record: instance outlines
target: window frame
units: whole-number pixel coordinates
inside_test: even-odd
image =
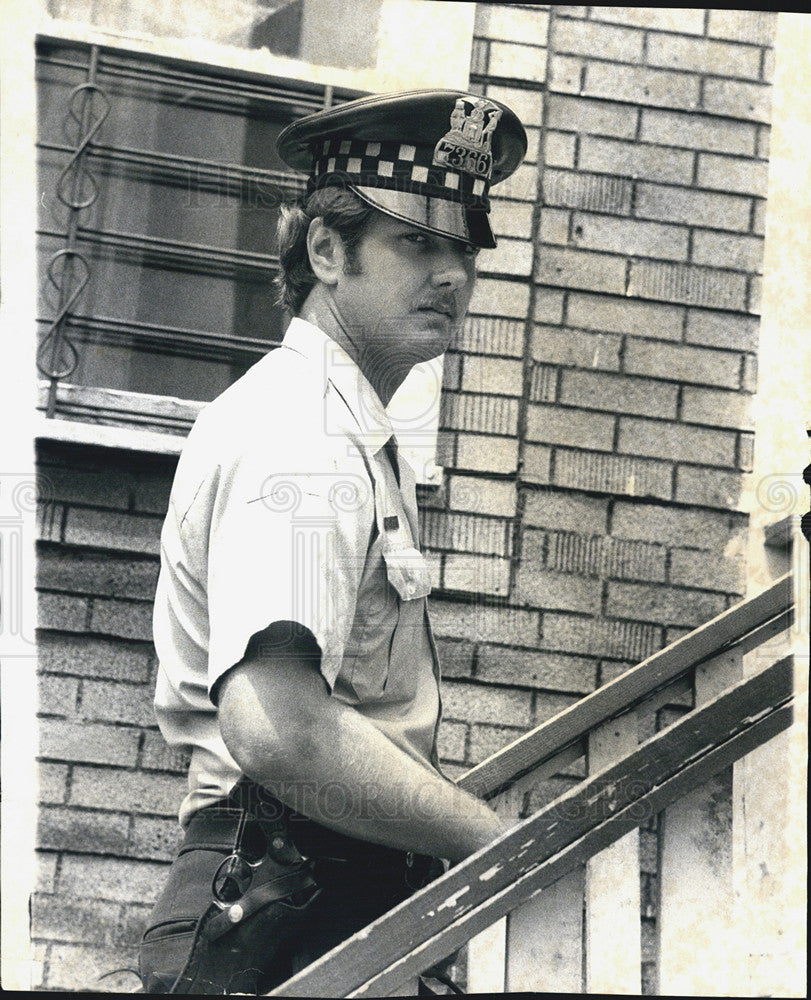
[[[379,66],[371,70],[353,71],[332,67],[315,66],[281,56],[214,43],[205,46],[207,61],[191,57],[183,40],[114,33],[85,23],[55,19],[40,11],[34,33],[34,51],[40,43],[92,45],[133,59],[144,58],[167,60],[178,66],[187,66],[191,72],[237,77],[249,85],[253,82],[278,87],[294,101],[304,93],[320,94],[322,106],[329,107],[337,99],[347,100],[377,89],[410,89],[427,84],[425,80],[396,81],[396,86],[381,86]],[[205,403],[198,400],[73,384],[67,381],[38,380],[36,437],[96,444],[121,440],[121,446],[178,454],[191,424]],[[474,3],[448,5],[464,29],[455,43],[456,56],[447,60],[443,70],[447,78],[434,85],[467,88],[473,40]],[[438,394],[426,430],[420,433],[419,448],[413,452],[405,442],[402,451],[412,458],[419,484],[434,487],[442,482],[442,468],[437,463],[439,400]],[[442,383],[442,358],[426,374],[433,385]],[[410,0],[411,6],[425,6],[424,0]],[[464,80],[458,79],[460,65],[465,65]],[[69,423],[75,425],[68,430],[55,425]],[[264,64],[260,71],[256,67],[260,59]],[[36,63],[36,52],[32,51],[32,62]],[[387,56],[379,52],[379,62]],[[257,355],[265,354],[266,346]]]
[[[36,39],[37,61],[44,66],[73,67],[73,59],[49,54],[48,47],[67,48],[76,53],[75,68],[87,78],[82,85],[105,86],[119,74],[147,87],[153,82],[173,88],[189,83],[197,96],[204,95],[210,80],[218,101],[227,112],[229,103],[241,104],[258,100],[295,109],[295,117],[361,95],[312,84],[264,78],[226,68],[192,65],[185,61],[131,51],[121,46],[98,46],[88,41],[40,35]],[[278,257],[270,253],[253,253],[211,244],[199,245],[137,232],[116,232],[106,226],[98,230],[85,228],[80,217],[84,206],[74,211],[67,204],[68,220],[64,231],[38,228],[38,236],[57,241],[61,250],[93,250],[113,244],[141,256],[139,267],[163,256],[171,264],[182,265],[188,256],[194,274],[206,269],[227,281],[236,276],[228,271],[248,266],[268,270],[268,280],[277,271]],[[97,145],[91,141],[81,154],[80,169],[88,165],[95,187],[103,192],[107,176],[143,168],[149,172],[148,183],[160,179],[200,181],[200,171],[207,172],[218,194],[224,184],[258,181],[273,186],[273,191],[294,195],[304,189],[304,178],[289,172],[254,167],[121,145]],[[70,330],[88,329],[99,338],[119,336],[157,348],[162,340],[170,349],[197,348],[251,365],[281,341],[284,319],[278,335],[268,340],[196,329],[188,329],[102,315],[91,306],[86,315],[79,300],[75,310],[69,309],[60,323],[58,307],[53,315],[37,316],[37,324],[45,328],[46,340],[63,333],[70,343]],[[187,430],[204,401],[186,398],[186,420],[177,425],[176,405],[162,406],[158,394],[71,381],[74,371],[40,381],[38,405],[51,417],[57,417],[57,402],[69,407],[58,415],[69,419],[78,402],[89,416],[95,407],[106,412],[105,421],[129,424],[134,413],[145,419],[151,409],[159,426],[166,423],[167,411],[172,412],[175,432]],[[53,152],[68,158],[77,157],[81,141],[74,148],[46,137],[37,142],[37,150],[46,155]],[[223,95],[217,80],[228,80]],[[102,107],[111,103],[102,89]],[[110,393],[110,405],[104,405],[103,392]],[[41,398],[44,381],[47,397]],[[100,160],[102,172],[94,167]]]

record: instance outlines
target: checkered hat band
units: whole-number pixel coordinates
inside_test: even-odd
[[[347,140],[327,140],[316,153],[311,180],[312,188],[326,182],[322,178],[336,174],[345,178],[348,183],[386,189],[401,190],[457,202],[473,208],[489,210],[488,185],[484,180],[433,163],[433,147],[389,141]]]

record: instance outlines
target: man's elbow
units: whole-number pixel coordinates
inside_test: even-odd
[[[248,674],[238,669],[232,671],[225,679],[220,690],[218,716],[220,731],[227,750],[244,774],[256,781],[295,780],[297,766],[308,759],[308,727],[301,718],[282,710],[270,710]]]

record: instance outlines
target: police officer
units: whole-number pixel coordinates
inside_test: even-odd
[[[439,667],[427,613],[428,568],[419,550],[415,482],[409,464],[401,458],[385,407],[414,365],[444,353],[464,318],[474,285],[476,252],[496,245],[488,219],[488,188],[513,173],[526,151],[526,133],[511,109],[496,101],[445,90],[366,98],[299,120],[279,135],[278,152],[288,164],[309,174],[306,198],[280,214],[281,299],[294,315],[283,342],[199,415],[180,458],[163,532],[154,624],[160,665],[155,702],[159,725],[169,745],[191,747],[189,790],[179,810],[186,836],[140,947],[145,992],[266,992],[443,871],[436,858],[456,863],[490,842],[503,829],[494,812],[441,775],[435,741],[440,716]]]

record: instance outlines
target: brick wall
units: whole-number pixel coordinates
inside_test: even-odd
[[[527,125],[530,153],[513,178],[496,189],[492,213],[500,247],[480,257],[482,272],[463,337],[447,357],[441,419],[442,488],[421,494],[424,543],[435,572],[433,618],[445,674],[441,751],[449,772],[456,774],[740,598],[746,516],[737,509],[743,474],[751,465],[752,431],[749,407],[756,382],[759,284],[764,218],[773,14],[755,11],[478,4],[472,65],[472,89],[508,101]],[[32,910],[43,988],[132,988],[132,976],[96,977],[118,967],[132,967],[144,919],[178,839],[175,812],[185,786],[185,761],[163,746],[150,712],[155,663],[150,631],[158,536],[175,462],[102,449],[49,445],[40,451],[41,741],[40,883]],[[653,823],[643,832],[644,948],[649,964],[654,940],[656,835]],[[528,805],[550,800],[577,778],[577,771],[550,778]]]
[[[481,258],[482,275],[462,342],[448,360],[441,426],[446,477],[443,496],[429,498],[424,536],[441,580],[433,612],[450,678],[447,688],[448,754],[462,767],[721,610],[743,593],[743,539],[747,519],[737,508],[743,473],[750,469],[752,445],[750,405],[755,386],[759,279],[762,251],[773,15],[751,11],[478,4],[472,65],[473,89],[510,102],[527,125],[530,154],[515,176],[494,190],[493,218],[501,245]]]
[[[447,670],[443,751],[460,771],[741,598],[747,517],[737,509],[744,473],[750,469],[768,145],[774,14],[753,11],[478,4],[472,70],[475,90],[510,102],[528,126],[530,155],[515,177],[494,189],[493,217],[501,246],[481,257],[482,277],[465,335],[448,370],[442,423],[447,470],[444,497],[432,499],[424,534],[442,578],[432,606]],[[655,934],[656,823],[641,831],[644,986],[652,991]],[[577,776],[560,775],[539,791],[539,800],[555,795]]]
[[[175,461],[101,449],[53,445],[42,446],[37,457],[40,500],[38,555],[39,618],[40,748],[38,850],[41,877],[32,902],[32,929],[45,988],[131,990],[138,982],[125,972],[99,982],[98,977],[115,969],[133,967],[143,923],[180,836],[175,814],[185,789],[186,760],[166,747],[156,728],[152,708],[156,662],[151,635],[151,613],[158,568],[159,535]]]

